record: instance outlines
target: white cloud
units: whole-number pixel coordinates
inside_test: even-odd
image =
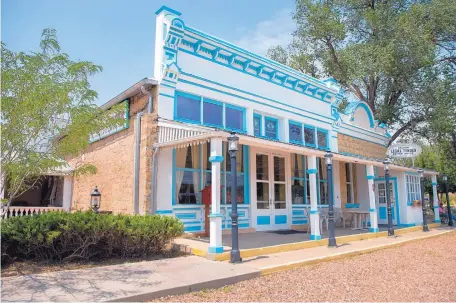
[[[257,54],[264,55],[270,47],[278,45],[286,46],[292,41],[292,33],[296,27],[291,15],[292,13],[291,9],[283,9],[277,13],[274,17],[268,20],[263,20],[256,24],[255,28],[251,30],[247,30],[244,28],[238,28],[237,30],[240,34],[241,37],[235,44]]]

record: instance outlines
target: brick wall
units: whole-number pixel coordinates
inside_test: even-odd
[[[115,213],[133,213],[134,209],[133,201],[134,175],[135,122],[137,113],[147,109],[148,97],[141,93],[130,99],[130,125],[128,129],[119,132],[90,145],[85,152],[78,157],[69,161],[71,165],[78,167],[84,164],[93,164],[97,169],[97,173],[92,175],[86,174],[74,178],[71,209],[87,209],[90,202],[90,194],[96,185],[102,194],[101,205],[101,210],[113,211]],[[157,122],[156,107],[153,114],[143,114],[141,121],[140,171],[139,186],[139,198],[140,214],[148,211],[150,190],[150,171],[152,155],[152,146],[156,137],[156,126]],[[155,101],[157,92],[154,88]]]
[[[379,144],[369,142],[362,140],[346,135],[342,134],[338,134],[338,148],[339,152],[341,152],[379,159],[384,159],[386,155],[387,148]]]

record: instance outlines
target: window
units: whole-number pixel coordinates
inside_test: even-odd
[[[278,139],[278,120],[274,118],[269,117],[265,117],[265,137],[274,139]]]
[[[245,112],[243,108],[231,105],[226,104],[225,113],[226,128],[228,129],[235,130],[244,131],[244,126]]]
[[[317,182],[318,190],[317,194],[318,198],[318,204],[323,204],[327,205],[328,203],[328,179],[327,168],[325,163],[325,159],[321,158],[317,158],[318,175]]]
[[[311,126],[304,126],[304,135],[305,143],[307,146],[311,146],[315,147],[316,146],[315,137],[315,128]]]
[[[308,175],[306,172],[306,157],[302,155],[295,154],[291,154],[291,180],[292,204],[310,204],[310,195],[309,180]]]
[[[176,193],[176,202],[180,204],[200,204],[200,197],[199,193],[201,189],[200,184],[201,173],[200,168],[200,145],[195,146],[190,146],[186,148],[180,148],[175,150],[176,158],[176,175],[175,179],[177,192]]]
[[[254,136],[258,136],[257,137],[261,136],[262,124],[262,116],[258,114],[254,114],[253,120],[254,132]]]
[[[303,141],[302,126],[301,124],[289,121],[289,141],[293,143],[302,144]]]
[[[406,176],[406,180],[407,186],[406,185],[407,193],[407,199],[408,205],[412,205],[413,201],[417,200],[421,200],[420,183],[420,181],[419,176],[411,175],[407,174]]]
[[[175,116],[178,120],[182,120],[195,123],[195,122],[200,123],[201,121],[201,112],[200,108],[201,104],[201,98],[188,94],[178,92],[176,95],[175,112]]]
[[[352,164],[350,163],[345,163],[345,171],[346,181],[347,199],[346,203],[354,203],[354,197],[353,193],[354,193],[353,183],[353,179]]]
[[[219,127],[223,127],[223,103],[222,103],[204,98],[203,107],[203,119],[204,125],[214,126]]]
[[[328,147],[328,131],[326,130],[321,129],[317,129],[317,138],[318,148],[321,149],[327,149]]]
[[[210,143],[175,149],[175,175],[176,189],[174,194],[176,204],[201,204],[201,198],[200,191],[207,186],[211,185],[212,178],[211,167],[211,162],[208,160],[210,156]],[[223,142],[223,155],[224,159],[221,164],[221,199],[223,204],[231,204],[231,164],[227,144]],[[245,203],[247,193],[245,191],[245,157],[249,155],[245,154],[243,145],[239,144],[239,148],[237,152],[237,202],[241,204]]]

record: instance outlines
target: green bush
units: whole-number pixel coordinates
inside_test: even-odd
[[[33,216],[13,217],[1,221],[2,264],[11,260],[40,260],[64,262],[79,260],[89,261],[109,258],[113,257],[126,258],[143,257],[161,253],[172,239],[182,234],[184,230],[183,224],[178,219],[166,216],[152,215],[141,216],[102,214],[97,214],[91,211],[84,212],[51,212]]]

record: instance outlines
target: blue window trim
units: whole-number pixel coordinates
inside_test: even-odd
[[[259,135],[257,136],[261,137],[262,135],[262,115],[255,113],[254,112],[253,119],[258,118],[259,118],[260,122],[259,129]],[[254,132],[255,134],[255,129]]]
[[[224,103],[218,101],[203,97],[202,107],[201,114],[202,112],[201,118],[202,116],[203,125],[206,126],[214,127],[219,128],[223,128],[224,122],[224,114],[225,112],[224,107]],[[204,114],[203,116],[204,110],[204,103],[208,103],[216,105],[221,106],[222,112],[222,121],[220,121],[220,124],[215,124],[204,122]]]
[[[305,124],[304,123],[303,131],[303,135],[305,146],[316,147],[317,147],[317,140],[316,131],[316,127],[311,125]],[[305,130],[308,129],[309,129],[313,131],[314,135],[314,144],[309,143],[306,141],[305,140]]]
[[[301,156],[301,160],[303,164],[304,167],[303,168],[304,172],[303,177],[296,177],[292,176],[291,179],[292,183],[294,180],[303,181],[304,183],[304,192],[303,203],[301,204],[293,204],[292,202],[292,205],[310,205],[310,201],[307,200],[307,181],[309,181],[309,179],[307,177],[308,173],[307,172],[307,159],[305,155],[299,155]]]
[[[290,125],[292,125],[299,126],[301,130],[301,141],[291,140],[289,135],[289,142],[292,143],[300,145],[303,145],[304,143],[304,135],[303,124],[301,123],[290,120],[289,119],[289,123],[288,127],[290,130]]]
[[[174,102],[174,120],[193,124],[201,124],[201,118],[202,98],[199,96],[179,91],[175,91]],[[199,101],[200,111],[200,120],[195,120],[183,118],[177,116],[177,100],[179,96],[181,96],[192,99],[198,101]]]
[[[276,127],[276,134],[275,138],[269,137],[266,136],[266,126],[265,127],[264,133],[264,137],[271,139],[273,139],[278,140],[279,134],[279,120],[276,118],[271,117],[269,116],[265,116],[264,118],[265,122],[265,126],[267,122],[267,120],[269,120],[275,123]]]
[[[328,130],[320,128],[317,128],[316,135],[316,144],[318,145],[318,132],[321,132],[326,134],[326,146],[322,147],[318,146],[318,150],[319,149],[325,150],[329,149],[329,142],[328,137],[329,135]]]
[[[246,110],[245,108],[230,104],[227,104],[226,102],[225,107],[228,108],[229,108],[241,111],[242,113],[242,122],[243,124],[242,129],[227,127],[225,123],[225,129],[231,130],[234,131],[238,131],[244,133],[246,132]],[[225,118],[226,116],[226,110],[225,112]]]

